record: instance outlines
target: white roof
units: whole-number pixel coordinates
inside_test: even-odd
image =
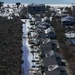
[[[49,28],[43,31],[45,31],[45,35],[46,34],[52,31],[51,28]]]
[[[35,18],[32,17],[32,21],[35,21]]]
[[[69,32],[64,34],[66,35],[65,36],[68,38],[75,38],[75,33]]]
[[[44,21],[48,19],[48,17],[45,17],[41,20]]]
[[[50,17],[50,21],[52,21],[52,18],[54,17]]]
[[[14,18],[10,16],[9,15],[7,19],[12,19]]]
[[[5,14],[0,14],[0,16],[4,16],[3,17],[5,16],[9,16],[9,14],[3,13]]]
[[[52,71],[57,68],[58,68],[58,65],[49,65],[48,67],[48,71]]]
[[[63,9],[62,12],[69,12],[65,9]]]
[[[25,19],[21,19],[22,22],[25,22]]]
[[[14,10],[11,8],[8,10],[11,12]]]
[[[50,56],[54,55],[54,51],[52,49],[49,53]]]
[[[33,37],[33,36],[37,35],[37,33],[33,32],[31,32],[31,36]]]
[[[43,44],[45,44],[51,41],[49,38],[46,38],[43,42]]]
[[[16,16],[19,16],[19,14],[17,13],[13,14]]]

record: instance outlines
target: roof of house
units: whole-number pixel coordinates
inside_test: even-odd
[[[72,16],[67,16],[62,19],[60,20],[65,21],[70,21],[74,22],[74,17]]]
[[[38,33],[39,37],[39,39],[42,38],[40,39],[45,39],[46,37],[45,33],[41,32],[43,33]]]
[[[43,47],[40,47],[40,48],[43,53],[43,54],[47,54],[51,49],[51,47],[45,47],[47,46]]]
[[[49,19],[49,18],[45,16],[42,21],[44,22],[44,21]]]
[[[62,12],[68,12],[68,10],[64,9],[60,12],[64,13]]]
[[[40,23],[42,19],[41,18],[39,14],[38,13],[35,17],[35,21],[40,21]]]
[[[52,31],[51,28],[49,28],[43,31],[45,31],[45,34],[47,34]]]
[[[52,50],[50,51],[49,52],[50,57],[57,57],[55,58],[60,57],[61,59],[61,55],[57,52]]]
[[[46,70],[45,75],[60,75],[60,71],[47,71]]]
[[[44,66],[54,65],[58,65],[58,64],[55,57],[50,58],[52,57],[45,57],[44,59],[43,57],[43,62]]]
[[[75,39],[71,39],[70,42],[75,45]]]
[[[57,34],[56,36],[56,33],[52,32],[50,32],[45,36],[50,38],[53,39],[51,38],[56,38]]]
[[[52,43],[53,42],[49,42],[44,44],[43,43],[39,46],[43,47],[51,47]]]
[[[63,66],[59,66],[55,69],[53,70],[56,71],[61,71],[65,72],[66,70],[67,69]]]
[[[38,73],[37,73],[34,75],[42,75]]]
[[[65,36],[68,38],[75,38],[75,32],[69,32],[65,33]]]
[[[56,44],[52,41],[50,40],[49,42],[43,43],[43,40],[46,40],[44,39],[41,41],[40,39],[41,42],[40,47],[43,52],[44,50],[44,53],[49,53],[50,49],[51,51],[53,47],[56,47]]]
[[[50,20],[49,19],[45,19],[44,22],[51,24]]]
[[[45,75],[66,75],[66,72],[54,71],[47,71],[46,70]]]
[[[45,22],[42,22],[36,26],[39,28],[41,28],[46,29],[52,26],[50,24]]]

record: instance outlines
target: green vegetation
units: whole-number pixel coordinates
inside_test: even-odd
[[[9,20],[5,18],[0,17],[0,75],[20,75],[21,71],[22,58],[21,60],[22,56],[22,51],[21,46],[22,48],[22,41],[21,43],[22,39],[22,24],[21,20],[17,17],[17,19],[15,16],[13,20],[9,19],[11,20]]]
[[[54,15],[53,19],[52,24],[53,22],[53,27],[54,27],[57,34],[58,39],[60,46],[59,53],[60,51],[68,62],[70,64],[68,65],[71,70],[72,74],[73,75],[75,75],[75,65],[74,67],[75,63],[75,46],[70,44],[66,39],[65,34],[64,36],[65,32],[65,27],[64,27],[60,24],[59,19],[58,21]]]

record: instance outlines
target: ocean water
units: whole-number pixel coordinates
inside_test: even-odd
[[[41,3],[46,4],[68,4],[75,3],[75,0],[0,0],[1,1],[5,3],[16,3],[17,2],[29,4],[32,3],[43,4]]]

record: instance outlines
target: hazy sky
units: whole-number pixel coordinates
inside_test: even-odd
[[[1,1],[2,1],[6,3],[14,3],[18,2],[25,3],[40,3],[53,4],[66,4],[75,3],[75,0],[0,0]]]

